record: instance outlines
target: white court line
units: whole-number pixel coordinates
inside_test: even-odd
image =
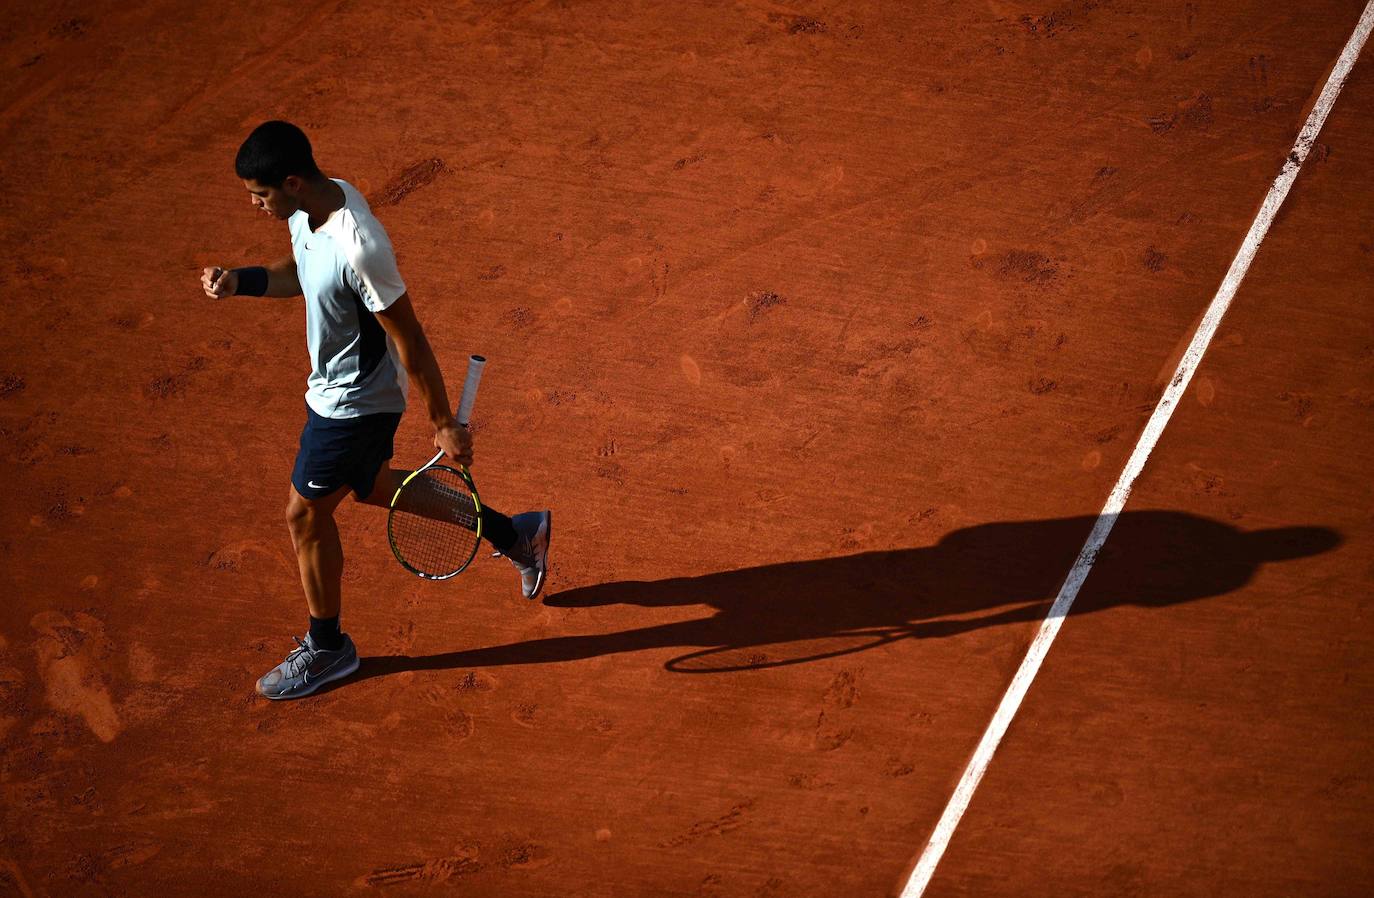
[[[999,744],[1018,709],[1130,493],[1132,487],[1197,368],[1277,212],[1283,202],[1374,25],[1374,0],[1370,0],[1330,75],[1279,176],[1275,180],[1169,384],[1163,394],[1058,595],[993,716],[901,894],[902,898],[918,898],[923,894]]]

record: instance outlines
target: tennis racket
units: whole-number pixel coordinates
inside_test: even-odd
[[[480,499],[468,469],[460,464],[455,467],[438,464],[445,454],[441,449],[426,465],[410,473],[400,485],[390,503],[387,530],[392,552],[403,567],[422,578],[445,581],[463,571],[475,557],[482,533]],[[474,354],[470,359],[463,392],[456,415],[459,425],[467,426],[486,359]]]

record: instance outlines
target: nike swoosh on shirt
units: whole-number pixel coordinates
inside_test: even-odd
[[[312,481],[308,481],[308,487],[316,489],[323,489],[327,488],[323,485],[317,484]]]

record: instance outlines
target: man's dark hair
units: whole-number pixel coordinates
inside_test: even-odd
[[[265,122],[254,129],[238,150],[234,169],[241,179],[255,181],[267,187],[280,187],[288,175],[294,175],[310,180],[323,177],[315,162],[309,140],[300,128],[286,121],[274,120]]]

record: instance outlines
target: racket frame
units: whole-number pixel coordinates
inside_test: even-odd
[[[441,448],[425,465],[411,472],[398,487],[389,504],[387,530],[389,544],[398,562],[407,570],[422,578],[430,580],[444,580],[452,578],[468,567],[476,556],[482,534],[482,508],[479,496],[472,478],[466,466],[458,463],[457,468],[437,464],[445,455]],[[456,570],[444,575],[437,575],[419,571],[406,561],[396,545],[392,524],[396,510],[397,501],[408,484],[423,473],[436,468],[447,470],[456,474],[464,481],[471,495],[477,518],[472,553]],[[481,355],[470,355],[464,388],[455,417],[460,427],[467,428],[481,377],[487,360]]]
[[[482,505],[471,476],[466,467],[460,464],[456,468],[436,463],[444,454],[440,452],[436,457],[423,467],[412,472],[404,479],[391,500],[388,513],[387,532],[389,544],[398,562],[407,570],[424,579],[438,581],[450,579],[465,570],[475,558],[479,547],[482,534]],[[416,478],[429,471],[437,469],[448,471],[455,474],[463,480],[469,490],[476,514],[476,524],[471,553],[454,571],[444,574],[434,574],[416,569],[405,558],[397,545],[393,532],[393,524],[397,502],[408,484]]]

